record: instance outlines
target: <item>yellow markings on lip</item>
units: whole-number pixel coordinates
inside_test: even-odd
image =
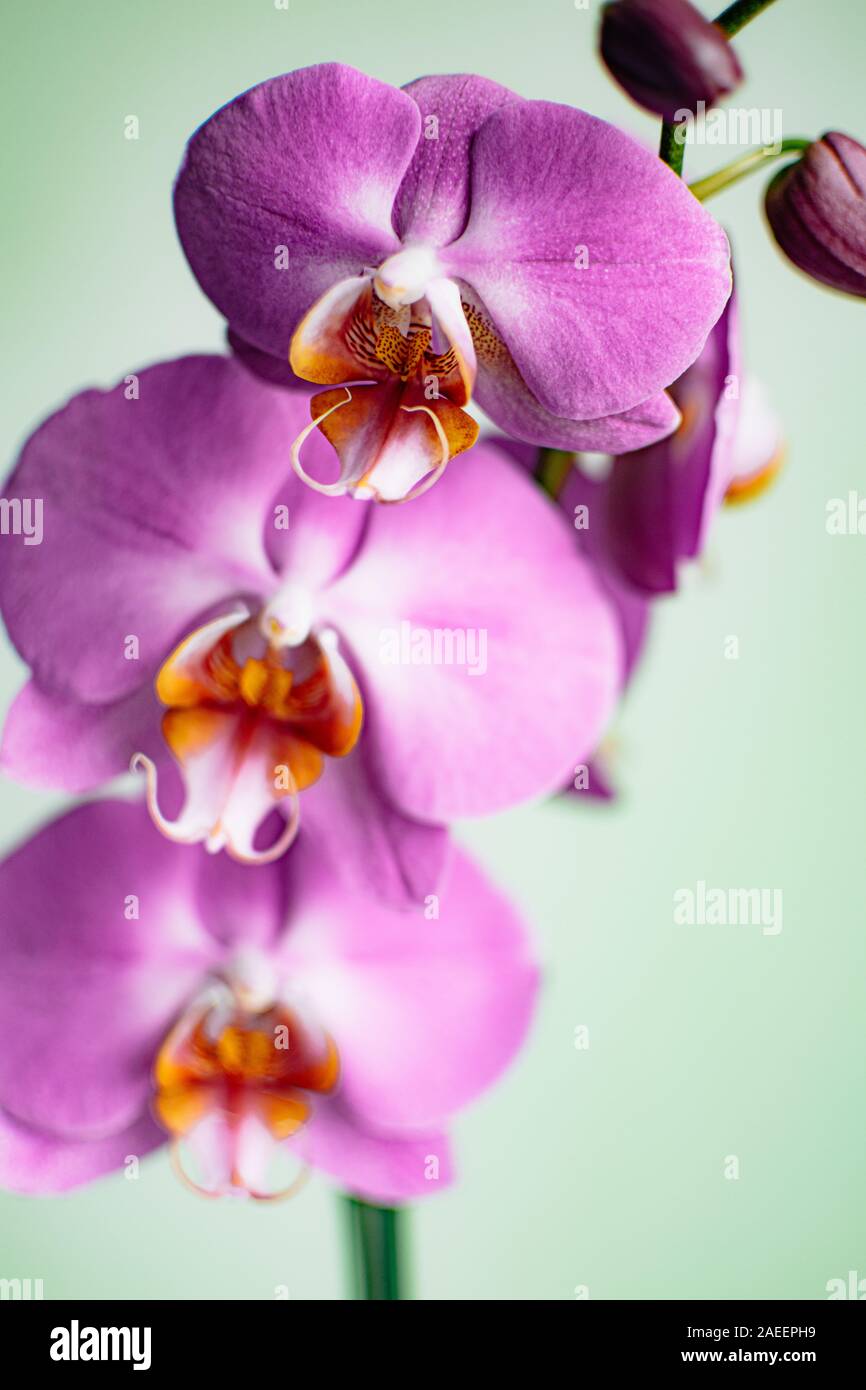
[[[248,1081],[259,1080],[280,1075],[279,1054],[275,1053],[273,1037],[257,1029],[228,1025],[218,1036],[215,1046],[215,1059],[223,1073]]]
[[[168,709],[162,719],[162,734],[168,746],[182,765],[208,747],[226,730],[226,715],[224,711],[201,706],[190,708]]]
[[[153,1100],[154,1111],[159,1122],[171,1135],[183,1135],[188,1133],[201,1121],[213,1106],[213,1098],[205,1084],[190,1085],[178,1082],[170,1085],[161,1086]]]
[[[172,731],[180,746],[196,751],[208,742],[217,718],[233,706],[243,705],[288,725],[314,722],[334,727],[326,740],[342,745],[357,738],[361,723],[360,696],[356,688],[348,721],[333,702],[332,679],[326,655],[320,648],[314,669],[299,681],[291,668],[283,664],[281,648],[269,645],[261,656],[249,656],[240,665],[232,651],[233,634],[224,635],[202,659],[199,670],[191,673],[176,662],[190,638],[171,655],[157,676],[156,694],[172,715],[189,714],[189,719],[174,718]],[[284,631],[276,619],[271,618],[268,626],[275,637]]]
[[[282,740],[276,739],[274,744],[273,757],[274,768],[287,767],[291,775],[291,784],[284,787],[277,784],[275,779],[274,796],[278,800],[304,790],[313,785],[321,775],[324,768],[324,756],[320,750],[302,738],[298,738],[288,734]]]
[[[315,1045],[292,1013],[277,1005],[256,1014],[237,1008],[214,1036],[207,1031],[208,1010],[197,1011],[192,1018],[181,1021],[162,1043],[154,1067],[154,1110],[159,1121],[173,1136],[185,1136],[207,1114],[215,1109],[239,1116],[249,1104],[255,1107],[275,1139],[284,1139],[298,1130],[310,1114],[309,1094],[327,1095],[334,1090],[340,1075],[339,1054],[331,1037],[325,1034]]]
[[[262,708],[278,717],[286,718],[288,714],[287,702],[293,685],[293,673],[272,659],[248,658],[240,670],[238,678],[238,690],[241,698],[250,708]]]
[[[199,638],[199,631],[193,633],[176,648],[162,666],[157,676],[155,686],[157,696],[164,705],[171,707],[181,707],[197,705],[212,694],[201,675],[192,671],[183,664],[183,658],[189,646]]]
[[[280,1144],[297,1133],[313,1114],[313,1098],[330,1094],[339,1083],[340,1063],[336,1046],[328,1034],[307,1028],[291,1007],[278,1002],[258,1009],[245,1007],[236,987],[232,986],[233,1002],[208,997],[189,1008],[164,1039],[154,1062],[152,1108],[154,1116],[170,1137],[170,1153],[176,1174],[193,1192],[213,1198],[232,1190],[243,1191],[257,1200],[273,1201],[290,1196],[304,1183],[306,1169],[286,1186],[273,1191],[262,1190],[248,1181],[239,1145],[248,1120],[262,1124],[273,1144]],[[183,1145],[196,1143],[196,1131],[203,1122],[219,1126],[226,1163],[225,1178],[203,1184],[186,1171]]]

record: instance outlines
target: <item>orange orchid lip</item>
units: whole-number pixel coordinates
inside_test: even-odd
[[[266,863],[281,857],[296,835],[300,818],[298,795],[321,776],[326,758],[342,758],[352,751],[360,735],[364,711],[358,688],[338,649],[334,633],[308,634],[294,645],[282,640],[287,631],[268,608],[257,622],[245,611],[228,614],[195,631],[179,645],[160,669],[155,691],[163,706],[162,736],[182,776],[186,798],[180,816],[172,822],[161,812],[157,795],[157,770],[151,759],[137,753],[131,765],[146,772],[148,804],[154,822],[167,837],[183,843],[203,843],[213,853],[222,848],[243,863]],[[276,842],[265,850],[255,848],[254,839],[259,826],[281,801],[288,805],[286,825]]]
[[[276,1191],[263,1189],[262,1156],[272,1155],[283,1142],[297,1133],[310,1118],[314,1099],[334,1092],[341,1072],[336,1046],[329,1035],[314,1036],[290,1007],[277,1001],[250,1008],[229,984],[218,984],[190,1007],[161,1044],[153,1070],[154,1093],[152,1107],[155,1118],[171,1138],[174,1169],[185,1184],[201,1195],[216,1196],[239,1192],[266,1201],[294,1194],[306,1178],[306,1171]],[[184,1157],[184,1144],[195,1150],[217,1150],[219,1175],[203,1181],[189,1174]]]
[[[407,501],[433,486],[451,459],[472,446],[478,435],[478,424],[461,408],[470,401],[476,370],[474,341],[457,285],[441,277],[423,280],[429,263],[416,259],[395,269],[417,277],[414,284],[382,278],[390,271],[388,262],[374,274],[354,277],[333,287],[310,309],[293,336],[289,363],[298,377],[332,388],[311,399],[312,420],[293,443],[291,454],[294,469],[309,486],[328,495],[345,494],[392,502]],[[301,461],[301,447],[316,428],[336,450],[341,470],[335,482],[324,482],[310,475]]]

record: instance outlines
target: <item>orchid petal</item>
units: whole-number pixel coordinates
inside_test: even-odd
[[[463,236],[440,253],[445,273],[466,280],[483,299],[525,382],[544,407],[556,416],[585,419],[623,413],[661,391],[697,357],[731,290],[729,248],[723,231],[669,168],[624,133],[582,111],[540,100],[504,106],[490,115],[473,139],[471,211]]]
[[[421,116],[410,96],[344,65],[332,63],[295,71],[260,84],[216,112],[191,138],[175,189],[175,215],[182,246],[203,289],[246,342],[285,361],[293,333],[304,314],[335,283],[385,259],[400,247],[390,222],[394,199],[417,142]]]

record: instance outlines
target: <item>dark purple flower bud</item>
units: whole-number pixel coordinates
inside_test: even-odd
[[[686,0],[617,0],[604,6],[600,38],[600,55],[614,78],[638,104],[669,121],[682,120],[685,112],[696,112],[700,101],[708,108],[738,87],[744,73],[725,35]]]
[[[765,199],[766,214],[778,246],[799,269],[823,284],[847,293],[866,298],[866,148],[849,136],[831,131],[809,147],[802,159],[782,169],[769,184]]]

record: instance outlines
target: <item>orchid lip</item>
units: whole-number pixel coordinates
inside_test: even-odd
[[[330,416],[354,401],[351,388],[344,386],[344,396],[306,426],[293,443],[290,456],[295,473],[307,486],[326,496],[350,496],[359,501],[374,501],[381,504],[399,505],[415,499],[431,488],[441,477],[451,458],[449,442],[435,411],[427,405],[399,405],[399,412],[409,415],[423,414],[430,421],[436,442],[436,455],[427,461],[427,466],[418,478],[396,495],[384,492],[377,484],[377,467],[375,463],[358,477],[343,477],[332,483],[323,483],[308,474],[301,459],[301,450],[307,438]]]
[[[311,419],[292,442],[290,454],[293,470],[304,483],[327,497],[348,494],[381,502],[401,502],[418,496],[438,480],[450,460],[474,444],[479,426],[463,408],[470,402],[478,366],[469,318],[458,283],[443,276],[435,253],[425,246],[410,246],[388,258],[379,268],[337,282],[314,303],[291,337],[290,364],[298,377],[330,388],[311,397]],[[337,480],[325,482],[309,473],[302,458],[303,445],[315,431],[335,449],[340,468]]]
[[[170,821],[159,804],[157,763],[139,751],[132,759],[131,770],[145,772],[147,807],[154,823],[166,837],[183,844],[203,843],[209,854],[223,851],[244,864],[266,864],[279,858],[291,846],[300,825],[299,794],[319,778],[327,758],[350,754],[360,734],[363,708],[357,685],[340,651],[337,635],[330,629],[313,634],[313,597],[303,585],[286,584],[257,617],[235,614],[217,618],[190,634],[160,667],[155,692],[165,708],[161,732],[183,780],[185,796],[180,816]],[[284,810],[285,823],[275,843],[262,850],[254,844],[259,829],[278,806]]]
[[[203,1196],[243,1196],[272,1201],[293,1195],[307,1178],[305,1166],[276,1188],[268,1182],[270,1164],[312,1116],[316,1101],[333,1093],[339,1081],[340,1065],[335,1042],[317,1025],[310,1026],[290,1004],[276,1001],[275,975],[263,954],[248,950],[237,955],[220,976],[208,982],[164,1038],[153,1068],[153,1114],[169,1137],[174,1171],[186,1186]],[[189,1151],[200,1173],[191,1175],[185,1160]]]

